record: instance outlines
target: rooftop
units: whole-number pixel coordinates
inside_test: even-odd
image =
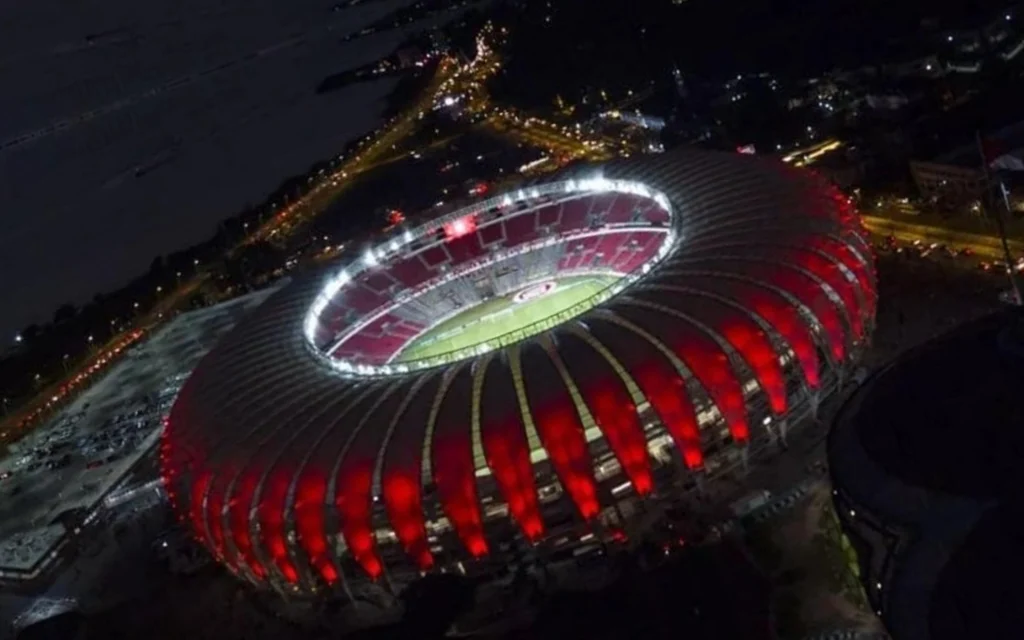
[[[884,621],[895,638],[1009,637],[1017,634],[1024,620],[1015,604],[1024,594],[1020,579],[1024,566],[1017,544],[1024,532],[1019,512],[1024,505],[1018,490],[1024,475],[1024,408],[1018,397],[1024,377],[1024,359],[1005,349],[1005,330],[1012,317],[1009,310],[972,322],[909,352],[867,380],[841,411],[830,436],[829,457],[836,487],[856,510],[850,510],[851,519],[869,517],[899,532],[900,542],[888,549],[893,567],[886,586]]]

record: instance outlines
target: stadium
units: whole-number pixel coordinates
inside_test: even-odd
[[[182,388],[165,429],[160,451],[164,477],[175,510],[219,562],[247,581],[288,594],[347,594],[376,585],[393,591],[427,571],[490,572],[516,558],[558,559],[587,543],[628,539],[637,534],[645,504],[707,489],[719,475],[741,469],[752,456],[769,455],[847,376],[870,337],[876,304],[873,261],[855,212],[845,197],[813,173],[745,156],[689,150],[572,169],[489,199],[433,211],[326,270],[298,277],[245,319],[205,358]]]

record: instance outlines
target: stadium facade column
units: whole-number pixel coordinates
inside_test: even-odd
[[[345,575],[343,569],[339,564],[338,569],[339,578],[338,582],[345,597],[350,604],[354,604],[356,602],[350,586],[348,576]],[[337,540],[333,540],[331,544],[337,544]]]
[[[325,537],[328,542],[328,554],[332,559],[338,571],[338,583],[342,592],[349,603],[355,604],[355,599],[349,584],[349,578],[345,574],[343,566],[340,561],[343,553],[338,550],[342,537],[340,526],[340,518],[336,511],[325,507],[327,511],[324,519]]]
[[[285,587],[282,581],[273,576],[271,571],[268,571],[266,581],[271,587],[282,599],[287,604],[292,604],[292,599],[291,594]]]
[[[820,404],[820,393],[818,390],[810,388],[809,386],[805,386],[805,391],[808,402],[810,406],[810,411],[811,415],[814,419],[818,419],[818,412]]]
[[[626,534],[629,539],[633,539],[634,529],[633,525],[634,523],[633,519],[627,518],[622,509],[621,504],[621,500],[616,497],[605,486],[600,489],[602,504],[610,504],[614,510],[619,525]],[[598,538],[602,540],[602,545],[606,544],[604,540],[607,533],[607,528],[599,518],[595,518],[592,525]]]
[[[388,594],[392,597],[395,602],[397,602],[398,592],[392,579],[386,562],[381,562],[381,573],[382,581]]]

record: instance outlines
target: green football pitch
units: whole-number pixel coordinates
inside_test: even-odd
[[[406,362],[434,357],[461,349],[479,345],[546,319],[594,296],[615,282],[617,278],[610,276],[578,276],[558,279],[554,290],[538,298],[517,303],[514,301],[515,293],[491,299],[463,311],[433,327],[407,346],[393,362]]]

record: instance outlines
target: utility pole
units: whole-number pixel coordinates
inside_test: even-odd
[[[1016,271],[1016,264],[1011,252],[1008,241],[1005,217],[1010,211],[1010,206],[1007,189],[1001,179],[997,184],[993,184],[989,163],[989,159],[986,155],[980,131],[976,135],[977,146],[982,159],[982,169],[984,177],[984,192],[982,200],[983,207],[996,223],[1001,243],[1008,276],[1014,296],[1015,305],[1019,307],[1024,304]],[[996,197],[992,189],[998,185],[1003,206],[996,204]]]

